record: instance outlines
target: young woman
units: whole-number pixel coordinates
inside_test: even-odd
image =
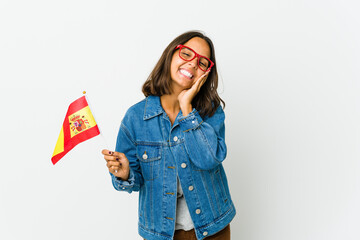
[[[143,87],[143,92],[146,98],[133,106],[128,110],[122,121],[118,135],[115,152],[107,150],[102,151],[111,175],[113,185],[116,190],[130,192],[139,190],[138,230],[140,235],[146,240],[195,239],[230,239],[230,229],[229,224],[236,212],[230,195],[226,176],[222,164],[226,156],[225,131],[224,121],[225,117],[221,103],[225,104],[217,94],[218,78],[216,67],[214,47],[212,41],[201,33],[196,31],[191,31],[183,34],[174,39],[167,47]]]

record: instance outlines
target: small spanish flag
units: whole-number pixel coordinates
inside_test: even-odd
[[[100,134],[99,129],[91,112],[87,101],[84,95],[70,104],[57,142],[55,148],[53,155],[51,159],[54,165],[65,155],[71,150],[78,144]]]

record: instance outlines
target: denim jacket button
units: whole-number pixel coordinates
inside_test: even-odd
[[[176,136],[173,138],[174,142],[178,141],[178,137]]]
[[[193,119],[192,123],[194,124],[195,122]]]
[[[144,153],[142,157],[144,157],[142,158],[146,160],[148,157],[149,156],[145,153],[145,155]]]
[[[208,232],[206,230],[203,234],[203,236],[207,236],[208,234]]]
[[[188,190],[189,188],[189,191],[191,191],[195,188],[193,186],[189,186]]]
[[[186,168],[187,164],[186,166],[186,163],[182,163],[181,166],[182,168]]]
[[[196,209],[196,214],[200,214],[201,212],[201,210],[200,209]]]

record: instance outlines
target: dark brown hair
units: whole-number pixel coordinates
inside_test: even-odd
[[[199,112],[202,117],[207,116],[212,116],[221,102],[225,108],[225,103],[219,96],[217,92],[218,82],[218,75],[216,66],[215,51],[212,41],[202,33],[198,31],[190,31],[182,34],[176,38],[167,46],[162,55],[142,87],[142,91],[146,97],[151,95],[160,96],[172,93],[171,84],[171,76],[170,69],[171,61],[177,45],[184,44],[192,38],[197,37],[204,39],[208,43],[210,50],[210,59],[214,64],[208,76],[206,81],[192,101],[192,106]]]

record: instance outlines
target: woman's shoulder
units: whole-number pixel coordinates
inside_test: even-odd
[[[124,119],[128,119],[133,120],[139,119],[143,120],[148,118],[161,110],[161,106],[160,99],[158,96],[149,96],[131,106],[127,111],[125,115]]]
[[[127,112],[131,112],[144,111],[144,110],[146,103],[147,98],[145,98],[143,99],[138,102],[134,104],[130,107],[129,108],[127,111]]]

